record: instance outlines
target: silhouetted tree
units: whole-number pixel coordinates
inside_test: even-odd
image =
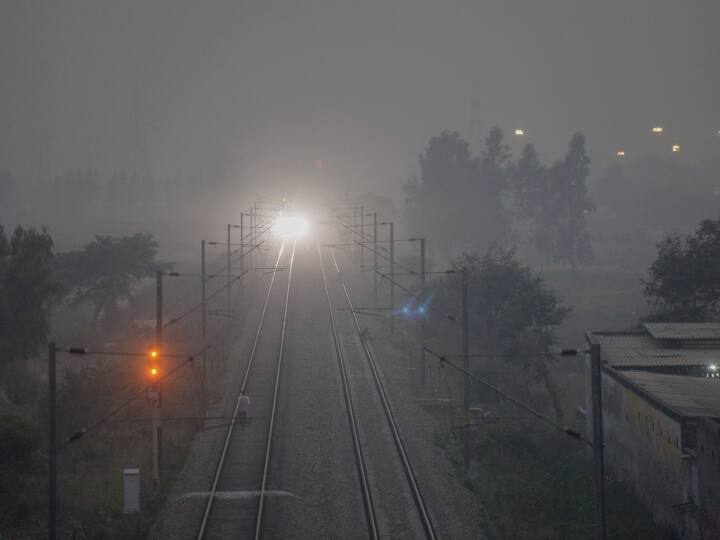
[[[0,225],[0,364],[17,359],[24,359],[37,352],[38,347],[46,343],[49,327],[49,312],[51,303],[58,290],[52,276],[53,240],[44,229],[40,231],[16,227],[9,239]]]
[[[554,196],[550,188],[550,179],[548,169],[541,164],[537,152],[532,144],[528,144],[523,149],[521,155],[511,177],[511,191],[517,214],[520,219],[527,221],[531,224],[533,231],[530,238],[531,243],[537,251],[543,263],[550,261],[555,251],[554,245],[556,220],[553,214],[552,205]]]
[[[556,163],[550,171],[550,187],[552,195],[550,210],[555,223],[555,245],[554,260],[569,265],[574,268],[579,264],[586,264],[592,260],[592,250],[585,215],[596,208],[589,199],[586,183],[589,173],[590,160],[586,151],[586,140],[583,134],[575,133],[572,137],[564,160]]]
[[[547,190],[544,170],[534,145],[528,143],[522,150],[521,155],[511,177],[510,186],[516,209],[520,217],[535,220],[539,209],[543,203]]]
[[[590,262],[592,255],[589,235],[586,228],[586,214],[595,208],[588,198],[586,182],[588,177],[590,160],[585,151],[585,137],[579,133],[572,136],[566,157],[549,168],[543,166],[533,145],[526,145],[517,164],[512,171],[510,186],[516,210],[519,218],[530,222],[534,230],[531,237],[531,242],[538,252],[544,265],[553,260],[573,267]]]
[[[502,240],[507,232],[508,219],[502,196],[507,188],[507,178],[509,163],[509,154],[502,140],[502,132],[494,127],[487,138],[485,148],[480,159],[473,158],[467,142],[454,132],[446,132],[431,138],[423,154],[419,156],[420,178],[412,177],[405,187],[406,197],[406,215],[413,234],[423,234],[431,236],[435,244],[451,251],[456,251],[468,248],[485,248],[494,241]]]
[[[469,241],[468,219],[469,197],[474,179],[478,177],[478,161],[472,157],[467,142],[462,139],[458,133],[445,131],[440,135],[431,138],[423,154],[419,156],[420,178],[413,178],[405,187],[407,198],[406,212],[411,230],[419,234],[427,234],[432,230],[434,240],[443,245],[456,245]]]
[[[83,250],[58,254],[57,258],[56,271],[65,289],[66,294],[72,294],[71,306],[76,307],[86,303],[92,304],[95,308],[93,321],[97,321],[101,314],[107,315],[115,310],[120,300],[131,301],[141,280],[145,278],[153,277],[158,269],[165,269],[170,267],[169,263],[157,260],[158,244],[150,234],[136,234],[132,236],[118,237],[96,235],[94,241],[86,245]]]
[[[509,227],[509,218],[503,197],[508,189],[508,180],[512,166],[510,159],[511,157],[508,146],[504,144],[502,131],[497,127],[493,127],[486,138],[479,165],[478,192],[475,199],[476,207],[475,214],[480,229],[474,231],[485,237],[488,243],[505,240]]]
[[[20,525],[25,525],[24,532],[32,531],[32,525],[27,523],[43,502],[41,497],[42,485],[38,481],[43,471],[44,460],[43,443],[43,431],[40,426],[15,415],[0,415],[0,529],[10,533]],[[42,527],[36,524],[34,533],[39,536],[43,535]],[[27,536],[23,533],[20,537]]]
[[[562,301],[553,291],[547,288],[541,276],[516,260],[514,251],[494,246],[482,256],[466,253],[454,260],[452,266],[457,270],[467,266],[469,275],[470,324],[474,335],[480,338],[481,346],[488,352],[508,353],[542,351],[538,356],[521,357],[507,360],[523,367],[522,371],[532,380],[537,380],[547,389],[552,405],[559,422],[563,422],[562,398],[560,388],[550,372],[550,364],[556,361],[555,357],[547,353],[556,342],[555,329],[570,313],[570,309],[562,306]],[[440,280],[441,295],[446,305],[460,305],[460,300],[457,274]],[[433,317],[438,316],[431,311]]]
[[[702,220],[694,235],[682,236],[668,236],[658,246],[658,255],[649,270],[649,280],[645,282],[644,292],[652,311],[650,319],[655,320],[683,322],[720,320],[720,275],[717,270],[720,263],[720,220]]]

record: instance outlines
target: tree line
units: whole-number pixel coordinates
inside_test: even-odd
[[[542,164],[534,145],[526,144],[518,160],[514,160],[499,128],[495,127],[490,130],[479,156],[473,156],[468,144],[458,133],[447,131],[431,138],[419,159],[419,176],[413,176],[404,187],[406,195],[405,215],[411,232],[430,235],[437,245],[446,246],[449,252],[484,251],[493,244],[509,245],[521,234],[534,248],[543,264],[556,263],[575,267],[592,261],[592,251],[586,216],[596,208],[589,199],[587,185],[590,161],[584,135],[577,133],[572,136],[565,156],[549,165]]]
[[[98,235],[80,250],[60,253],[54,253],[54,241],[46,229],[39,230],[17,226],[9,236],[0,225],[0,367],[12,361],[26,359],[38,353],[41,346],[45,345],[50,331],[50,316],[52,307],[68,299],[70,307],[77,308],[83,305],[92,305],[94,323],[101,319],[111,321],[123,303],[128,304],[133,300],[143,279],[153,277],[157,270],[170,268],[170,264],[158,259],[158,244],[149,233],[120,237]]]

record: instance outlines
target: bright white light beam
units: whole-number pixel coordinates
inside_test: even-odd
[[[286,237],[292,237],[296,238],[305,236],[309,232],[310,226],[308,220],[301,216],[297,215],[280,215],[275,221],[273,227],[273,231],[277,236]]]

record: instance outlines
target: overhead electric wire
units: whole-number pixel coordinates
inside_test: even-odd
[[[365,339],[360,339],[361,345],[369,364],[378,393],[381,400],[390,431],[399,455],[412,496],[416,504],[420,520],[426,535],[430,540],[434,540],[437,536],[433,522],[417,481],[414,470],[406,451],[403,439],[377,366],[375,357]],[[341,279],[340,283],[346,302],[350,310],[357,333],[361,335],[362,331],[345,283]],[[340,272],[334,253],[330,251],[331,257],[338,273]]]
[[[213,298],[228,287],[231,284],[240,279],[250,271],[248,269],[241,274],[231,279],[229,283],[224,284],[223,286],[208,296],[206,296],[205,300],[201,301],[190,308],[184,312],[179,316],[172,319],[162,325],[163,329],[174,324],[178,322],[182,319],[196,310],[205,303]]]
[[[543,414],[489,382],[479,377],[471,372],[449,360],[444,356],[437,353],[424,345],[423,349],[432,355],[438,358],[441,365],[446,364],[461,372],[466,376],[484,385],[514,404],[562,432],[575,439],[584,441],[590,444],[588,440],[579,433],[571,428],[562,425],[548,416]]]
[[[234,431],[235,422],[231,422],[228,426],[220,456],[218,460],[217,465],[210,490],[210,494],[206,501],[200,526],[198,531],[197,540],[203,540],[210,518],[211,511],[214,503],[215,494],[217,490],[223,470],[226,456]],[[257,350],[266,315],[277,273],[274,273],[270,281],[258,324],[240,386],[240,391],[238,396],[245,394],[251,371],[254,365]],[[279,251],[275,265],[276,269],[279,265],[285,249],[285,242],[282,242]],[[238,398],[233,411],[233,418],[237,418],[239,413],[240,402]],[[293,253],[291,257],[291,262],[294,257],[295,246],[293,246]],[[288,296],[290,285],[290,277],[288,280]]]
[[[370,487],[370,482],[364,457],[362,453],[362,447],[358,422],[349,381],[349,377],[336,323],[333,303],[330,296],[321,248],[319,244],[317,246],[321,272],[323,280],[325,294],[328,306],[333,342],[336,353],[346,405],[346,409],[353,443],[353,447],[356,459],[356,464],[368,527],[371,539],[375,540],[380,537],[376,514]]]
[[[213,298],[226,289],[250,271],[247,270],[232,279],[229,283],[225,283],[222,287],[218,289],[205,298],[205,302],[201,301],[183,312],[179,316],[169,320],[167,323],[163,324],[162,328],[165,328],[176,323],[196,310],[204,303]],[[206,276],[206,281],[218,277],[227,277],[222,272],[228,269],[230,265],[226,265],[214,273]],[[239,261],[254,250],[259,248],[265,241],[264,240],[254,245],[250,250],[249,250],[240,255],[241,256],[232,261],[230,266]],[[260,234],[260,235],[264,234],[272,228],[267,226]]]
[[[97,420],[73,434],[66,440],[66,444],[70,444],[83,436],[87,433],[100,425],[141,396],[149,390],[146,384],[142,389],[131,395],[128,399],[105,413]],[[211,347],[206,345],[203,349],[192,355],[188,356],[186,360],[178,365],[167,373],[159,378],[158,382],[164,381],[188,364],[194,362],[195,358]]]
[[[367,249],[372,253],[392,262],[393,260],[390,256],[382,253],[367,246],[364,246],[364,243],[355,241],[353,244],[358,245]],[[398,267],[411,273],[419,277],[420,274],[410,268],[405,266],[395,260],[394,264]],[[357,233],[354,227],[338,219],[338,222],[352,232]],[[360,234],[367,237],[369,242],[374,242],[374,239],[360,230]],[[386,253],[390,253],[388,249],[383,246],[378,246],[380,250],[382,250]]]

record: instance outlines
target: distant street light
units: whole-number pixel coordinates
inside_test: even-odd
[[[623,157],[625,156],[625,152],[624,150],[620,150],[617,152],[617,156],[619,157]]]
[[[515,129],[514,133],[515,133],[516,136],[523,136],[525,134],[524,129]]]
[[[658,134],[663,133],[664,129],[662,126],[655,126],[652,128],[652,132],[656,134]]]
[[[680,151],[680,145],[676,144],[675,143],[672,147],[672,152],[676,153]]]

